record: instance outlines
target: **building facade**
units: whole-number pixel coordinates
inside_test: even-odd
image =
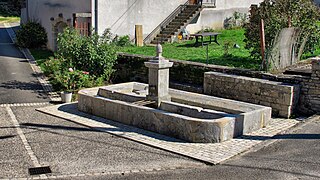
[[[144,37],[149,34],[179,6],[193,0],[176,0],[172,1],[162,0],[121,0],[117,1],[109,0],[26,0],[26,7],[22,9],[21,22],[24,23],[30,20],[40,22],[47,32],[48,36],[48,48],[55,51],[57,47],[56,42],[57,34],[63,30],[66,26],[70,26],[76,28],[84,35],[89,34],[92,28],[100,34],[104,32],[106,28],[110,28],[112,33],[117,34],[121,36],[128,35],[133,39],[135,32],[135,25],[139,24],[143,26],[143,33]],[[263,0],[203,0],[204,8],[199,16],[193,23],[188,25],[187,28],[190,32],[194,32],[204,28],[222,28],[224,20],[232,15],[235,11],[247,13],[251,4],[257,4]]]

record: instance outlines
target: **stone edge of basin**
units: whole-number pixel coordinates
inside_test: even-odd
[[[97,97],[96,94],[99,88],[91,88],[79,91],[78,109],[83,112],[91,114],[115,121],[147,130],[170,136],[190,142],[205,143],[210,143],[221,142],[232,138],[235,118],[227,117],[220,118],[213,121],[193,118],[148,107],[140,106],[122,101],[109,99],[104,97]]]
[[[216,119],[214,121],[210,120],[200,119],[188,117],[182,115],[171,113],[167,113],[161,110],[135,105],[122,101],[109,99],[105,97],[96,96],[99,88],[106,88],[105,87],[90,88],[79,91],[79,102],[78,106],[79,110],[84,112],[102,117],[129,125],[132,125],[144,129],[179,138],[180,139],[192,142],[210,143],[215,142],[221,142],[242,134],[255,130],[259,127],[266,126],[268,123],[268,111],[270,108],[270,119],[271,117],[271,108],[258,105],[252,105],[258,109],[243,113],[237,117],[238,119],[227,117]],[[132,116],[134,114],[142,114],[137,112],[131,113],[128,109],[122,112],[117,112],[117,108],[124,108],[126,107],[132,110],[132,106],[135,111],[142,110],[144,113],[151,110],[153,115],[147,119],[139,117],[138,119],[144,119],[145,122],[135,120]],[[178,118],[179,123],[168,120],[165,122],[156,116],[164,116],[163,119],[169,119],[173,117]],[[142,83],[132,82],[121,84],[123,85],[127,85],[136,83],[142,85],[147,85]],[[242,118],[243,126],[235,124],[239,122],[239,118]],[[266,120],[262,121],[255,121],[252,117]],[[116,109],[112,109],[115,104],[121,105],[121,107],[116,107]],[[108,107],[110,113],[107,113],[106,106]],[[166,125],[154,124],[161,122]],[[149,120],[155,118],[155,123]],[[251,105],[248,102],[243,104]],[[203,125],[198,125],[200,121]],[[249,113],[251,118],[248,118]],[[218,99],[223,100],[223,98],[219,98]],[[114,87],[116,85],[110,85]],[[179,91],[183,93],[185,91]],[[204,96],[204,95],[198,94]]]

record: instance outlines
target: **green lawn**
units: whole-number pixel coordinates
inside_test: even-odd
[[[46,49],[30,49],[30,51],[32,55],[35,59],[38,65],[41,66],[42,62],[43,63],[51,57],[55,56],[53,55],[55,54],[51,51]]]
[[[0,14],[0,23],[7,23],[20,22],[20,17],[5,16],[1,16]]]
[[[246,68],[253,69],[258,69],[260,64],[259,62],[251,60],[249,51],[244,48],[245,44],[243,41],[244,37],[244,29],[236,29],[234,30],[220,30],[221,33],[218,37],[218,41],[221,45],[218,45],[215,43],[210,44],[208,54],[210,64],[222,65],[226,66]],[[167,58],[174,59],[193,61],[197,62],[206,63],[206,47],[194,46],[195,40],[183,42],[177,43],[168,43],[163,45],[163,56]],[[155,47],[150,46],[146,46],[142,47],[130,46],[132,47],[123,47],[120,51],[127,53],[134,54],[138,54],[151,56],[155,56]],[[224,55],[225,51],[224,44],[230,42],[229,51],[229,55]],[[238,49],[233,47],[234,44],[237,44],[241,47]],[[209,40],[208,38],[205,40]]]

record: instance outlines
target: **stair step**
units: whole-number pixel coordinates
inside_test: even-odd
[[[177,30],[173,30],[175,31],[161,32],[161,34],[158,34],[156,37],[169,37],[173,35],[174,35]],[[159,35],[160,36],[158,36],[158,35]]]
[[[180,26],[184,25],[184,23],[180,22],[170,22],[169,25]]]
[[[164,31],[159,34],[161,34],[169,36],[173,35],[179,30],[177,29],[170,31]]]
[[[173,30],[178,28],[181,26],[175,25],[169,25],[165,27],[162,31],[169,30]]]
[[[161,44],[162,44],[166,42],[169,42],[169,40],[157,41],[159,40],[153,40],[152,39],[151,44],[158,44],[159,41]]]
[[[178,17],[188,17],[195,14],[195,12],[186,12],[178,14]]]
[[[190,18],[186,18],[184,19],[175,19],[171,22],[176,23],[185,23],[188,21],[186,20]]]
[[[157,37],[155,37],[154,40],[159,41],[168,41],[169,38]]]
[[[159,34],[155,37],[169,38],[171,37],[171,34]],[[172,33],[172,35],[173,35],[173,34]]]
[[[186,9],[181,12],[183,13],[189,13],[194,12],[200,10],[198,9]]]
[[[191,17],[187,16],[183,16],[177,15],[179,16],[176,16],[174,20],[188,19]]]

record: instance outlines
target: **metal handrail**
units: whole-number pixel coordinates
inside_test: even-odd
[[[185,7],[190,4],[189,1],[189,0],[183,5],[179,5],[170,15],[155,28],[144,40],[145,43],[149,43],[149,41],[151,42],[154,37],[160,32],[162,28],[168,25],[183,9],[181,8]]]

